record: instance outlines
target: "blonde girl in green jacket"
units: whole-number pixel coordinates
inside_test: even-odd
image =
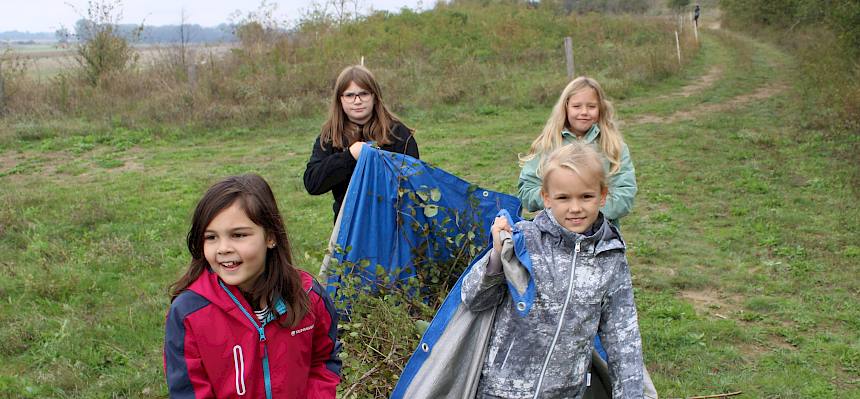
[[[619,219],[628,214],[632,208],[637,188],[634,168],[628,148],[615,124],[614,117],[614,109],[598,82],[591,78],[582,76],[571,81],[564,89],[541,133],[534,141],[528,154],[520,157],[521,171],[518,184],[518,196],[527,210],[532,212],[545,208],[540,194],[541,184],[538,169],[542,157],[556,148],[579,139],[594,145],[606,158],[605,166],[610,175],[609,194],[602,210],[606,218],[619,227]]]

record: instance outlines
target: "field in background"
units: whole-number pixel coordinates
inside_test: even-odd
[[[62,72],[74,74],[75,70],[79,68],[75,53],[75,49],[71,47],[61,48],[54,44],[35,44],[31,45],[18,45],[0,48],[0,54],[7,50],[6,56],[10,61],[23,64],[28,77],[43,81],[55,77]],[[142,45],[134,47],[138,58],[137,62],[139,67],[145,68],[160,64],[173,56],[175,46],[165,45]],[[211,45],[188,45],[189,50],[193,51],[201,59],[210,55],[222,58],[233,46],[228,44],[213,44]]]

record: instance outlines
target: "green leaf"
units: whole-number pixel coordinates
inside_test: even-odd
[[[423,334],[427,329],[429,327],[430,323],[424,320],[415,320],[415,327],[419,334]]]
[[[426,205],[424,208],[424,215],[427,217],[433,217],[438,214],[438,206],[434,205]]]

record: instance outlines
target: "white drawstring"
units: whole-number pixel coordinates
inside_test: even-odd
[[[236,391],[239,396],[243,396],[246,392],[244,378],[244,362],[242,348],[238,345],[233,346],[234,365],[236,374]]]

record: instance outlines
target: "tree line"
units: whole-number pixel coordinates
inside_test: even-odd
[[[151,26],[147,25],[125,24],[116,24],[115,29],[117,35],[136,43],[153,44],[164,43],[168,44],[177,43],[198,43],[231,42],[236,40],[235,32],[235,25],[223,23],[213,27],[206,27],[196,24]],[[51,41],[65,43],[80,40],[85,41],[89,39],[88,19],[81,19],[76,22],[73,32],[66,28],[60,28],[52,32],[32,32],[10,31],[0,32],[0,41],[13,42],[23,42],[36,41],[40,42]]]

